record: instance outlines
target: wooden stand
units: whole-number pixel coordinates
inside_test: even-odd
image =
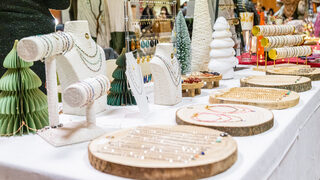
[[[88,151],[89,160],[91,165],[98,170],[106,173],[118,176],[135,179],[151,179],[176,180],[195,179],[206,178],[215,175],[224,171],[231,167],[237,159],[237,145],[235,140],[231,136],[223,137],[220,143],[215,142],[207,144],[208,150],[197,158],[187,162],[170,162],[166,160],[143,158],[128,156],[124,156],[108,153],[103,153],[102,150],[108,142],[119,142],[120,140],[124,141],[134,129],[127,129],[107,134],[93,141],[89,144]],[[215,136],[220,137],[221,132],[207,128],[191,126],[158,126],[153,128],[168,130],[173,133],[188,133],[192,132],[206,134],[206,136]],[[152,152],[155,157],[159,157],[160,154],[166,155],[161,152],[161,154],[157,149]],[[195,137],[193,134],[188,141],[188,143],[200,143],[195,141]],[[150,137],[156,136],[161,138],[162,135],[154,134],[151,132]],[[135,152],[139,152],[142,150],[138,148],[145,143],[141,142],[140,146],[137,147]],[[147,130],[151,127],[140,127]],[[112,137],[113,138],[109,141],[108,137]],[[179,141],[179,144],[184,143],[183,141]],[[167,146],[170,150],[170,145]]]
[[[266,68],[262,66],[263,67],[259,66],[261,67],[253,67],[253,70],[256,71],[266,72],[266,71],[271,70],[276,68],[289,67],[309,68],[312,67],[308,65],[304,65],[288,64],[277,64],[274,66],[275,65],[271,65],[267,66],[267,70],[266,69]]]
[[[210,96],[209,101],[212,104],[240,104],[251,105],[271,109],[285,109],[296,106],[299,103],[300,97],[298,93],[291,91],[290,93],[288,90],[269,88],[264,88],[242,87],[233,88],[222,90],[216,92]]]
[[[205,86],[202,88],[209,89],[213,89],[215,87],[219,87],[219,81],[222,80],[222,75],[218,75],[220,76],[198,76],[198,78],[202,80],[204,83],[205,81]]]
[[[320,69],[314,68],[308,68],[302,67],[304,68],[298,67],[288,67],[286,68],[277,68],[270,70],[269,70],[265,73],[268,75],[285,75],[302,76],[307,77],[311,79],[312,81],[316,81],[320,80]],[[309,69],[313,71],[308,72],[304,72],[302,71],[307,70]]]
[[[196,95],[200,95],[201,93],[201,89],[204,85],[204,83],[202,82],[198,83],[191,83],[193,84],[183,83],[182,86],[182,93],[183,97],[195,97]]]
[[[244,105],[218,104],[211,105],[193,105],[179,109],[176,113],[176,120],[177,124],[182,125],[192,125],[206,127],[216,129],[221,131],[226,132],[233,136],[250,136],[262,133],[268,130],[273,127],[274,122],[274,118],[273,113],[269,110],[257,107]],[[196,118],[204,118],[205,121]],[[211,111],[216,110],[218,111]]]
[[[244,78],[243,77],[240,81],[241,87],[258,87],[275,88],[284,89],[293,91],[298,92],[304,92],[310,90],[312,87],[311,79],[306,77],[299,76],[295,76],[275,75],[267,75],[265,76],[251,76]]]

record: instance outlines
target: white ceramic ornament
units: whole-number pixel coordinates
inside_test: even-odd
[[[211,58],[209,63],[208,68],[211,72],[218,72],[223,75],[222,76],[223,79],[232,79],[234,76],[234,71],[233,67],[237,65],[239,61],[235,57],[235,49],[234,51],[233,47],[235,44],[233,40],[231,39],[232,35],[230,31],[230,26],[227,21],[224,17],[219,17],[214,25],[213,29],[216,30],[214,31],[212,36],[214,39],[211,43],[210,45],[211,49],[210,54],[210,58]]]
[[[191,68],[192,72],[201,71],[207,71],[208,69],[208,64],[210,60],[209,61],[208,55],[210,51],[210,47],[208,46],[210,43],[210,37],[212,33],[211,22],[209,10],[208,5],[208,1],[206,0],[196,0],[195,2],[194,19],[193,30],[191,47],[192,53]]]

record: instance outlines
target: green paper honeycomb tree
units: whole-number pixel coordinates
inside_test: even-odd
[[[113,106],[115,106],[136,105],[136,102],[134,97],[130,89],[128,89],[127,78],[125,73],[126,69],[126,57],[125,55],[126,51],[124,48],[121,54],[117,59],[116,63],[118,66],[114,71],[112,75],[114,79],[111,84],[110,92],[107,97],[107,104]]]
[[[0,136],[6,136],[19,135],[31,133],[35,133],[37,130],[49,125],[48,112],[47,97],[42,91],[38,89],[42,83],[40,79],[30,68],[33,64],[33,63],[23,61],[18,57],[16,48],[18,41],[16,40],[13,48],[4,60],[3,66],[8,69],[0,80]]]

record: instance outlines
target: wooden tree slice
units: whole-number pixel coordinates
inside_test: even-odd
[[[267,75],[285,75],[302,76],[307,77],[311,79],[312,81],[316,81],[320,80],[320,69],[316,68],[311,68],[293,67],[282,67],[280,68],[276,68],[268,70],[266,72]]]
[[[288,64],[276,64],[275,66],[273,65],[268,65],[267,67],[263,66],[265,65],[251,68],[255,71],[257,71],[266,72],[267,70],[271,70],[276,68],[289,67],[307,68],[311,68],[311,66],[309,65],[304,65]],[[284,62],[287,60],[283,59]]]
[[[188,83],[184,83],[182,84],[182,88],[183,96],[186,97],[194,97],[196,95],[200,95],[201,93],[201,89],[204,85],[204,82],[199,82],[201,83],[191,83],[193,84]]]
[[[274,88],[285,89],[297,92],[302,92],[310,90],[312,87],[312,83],[311,79],[306,77],[300,76],[296,76],[276,75],[267,75],[265,76],[251,76],[244,78],[243,77],[240,81],[241,87],[261,87]]]
[[[219,81],[222,80],[222,75],[218,75],[220,76],[196,76],[200,79],[204,82],[205,82],[205,84],[204,88],[209,89],[213,89],[215,87],[219,87]]]
[[[284,109],[296,106],[299,102],[300,97],[298,93],[292,91],[280,89],[270,88],[265,88],[243,87],[236,87],[233,88],[222,90],[216,92],[210,96],[209,101],[212,104],[240,104],[251,105],[271,109]]]
[[[220,104],[215,104],[213,105],[193,105],[179,109],[176,114],[176,122],[181,125],[193,125],[206,127],[215,129],[226,132],[233,136],[250,136],[262,133],[268,130],[273,127],[274,122],[274,118],[273,113],[269,110],[262,108],[252,106],[242,105]]]
[[[237,159],[237,145],[231,136],[222,137],[221,132],[207,128],[192,126],[152,126],[147,127],[140,127],[132,129],[127,129],[107,134],[90,142],[88,149],[89,159],[92,166],[98,170],[107,173],[128,178],[141,179],[196,179],[209,177],[225,171],[233,165]],[[118,148],[121,141],[121,148]]]

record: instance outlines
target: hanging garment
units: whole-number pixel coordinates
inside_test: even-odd
[[[125,47],[125,15],[124,11],[125,7],[125,3],[124,1],[114,0],[103,0],[105,1],[106,11],[110,25],[111,38],[110,45],[116,52],[120,54],[122,50],[123,47]],[[129,22],[130,22],[132,22],[132,14],[130,2],[129,5],[128,12]],[[131,32],[135,31],[133,30],[133,26],[129,23],[129,25],[128,30]]]
[[[78,5],[78,12],[77,19],[80,20],[87,20],[89,25],[90,33],[93,38],[96,39],[97,44],[104,48],[110,47],[109,46],[109,42],[111,38],[110,35],[110,30],[108,22],[106,10],[105,0],[78,0],[77,7]]]
[[[254,14],[254,25],[259,25],[260,23],[260,17],[254,6],[254,4],[249,0],[237,0],[237,5],[239,9],[239,12],[253,12]]]

